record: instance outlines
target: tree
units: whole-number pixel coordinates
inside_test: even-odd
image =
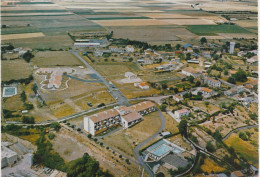
[[[207,141],[206,148],[209,152],[215,152],[215,148],[210,141],[208,143]]]
[[[162,83],[162,87],[164,90],[168,88],[168,86],[165,82],[163,85]]]
[[[52,122],[50,126],[50,127],[55,129],[57,132],[61,127],[59,123],[60,122]]]
[[[167,105],[165,104],[161,104],[160,109],[162,110],[160,111],[166,112]]]
[[[242,140],[247,141],[248,139],[245,133],[241,132],[240,131],[239,136]]]
[[[6,28],[7,26],[6,25],[2,25],[2,28]]]
[[[126,163],[129,164],[130,163],[129,159],[125,159]]]
[[[196,138],[193,134],[190,139],[191,139],[191,141],[195,142],[193,143],[198,143],[198,141],[197,136]]]
[[[22,122],[26,124],[34,124],[35,122],[35,121],[34,117],[23,116],[22,118]]]
[[[188,123],[187,120],[183,119],[184,120],[181,120],[178,126],[179,131],[181,134],[181,135],[186,137],[187,135],[187,127]]]
[[[246,72],[241,69],[239,69],[233,76],[236,82],[237,81],[242,82],[246,82],[247,81],[247,77]]]
[[[228,82],[232,84],[236,84],[236,81],[234,77],[230,76],[227,81]]]
[[[21,99],[24,103],[26,100],[26,95],[24,91],[21,93]]]
[[[208,101],[204,101],[205,106],[208,107],[209,106],[209,102]]]
[[[228,75],[228,70],[224,70],[224,75]]]
[[[201,45],[202,44],[207,43],[207,39],[204,37],[203,36],[200,40]]]
[[[194,77],[193,76],[189,76],[188,79],[190,83],[194,83]]]
[[[92,136],[93,135],[89,134],[87,136],[90,140]]]
[[[188,53],[186,54],[186,58],[184,59],[189,60],[191,59],[191,55],[192,54]]]
[[[9,44],[6,49],[9,50],[13,50],[14,48],[15,47],[11,44]]]
[[[176,44],[175,48],[177,49],[175,50],[179,50],[181,46],[180,44]]]
[[[198,80],[195,84],[195,87],[197,87],[201,86],[201,82],[199,81]]]
[[[34,107],[32,104],[24,103],[24,107],[25,106],[27,110],[32,110]]]
[[[51,140],[55,138],[55,134],[53,133],[49,133],[48,136],[49,139]]]
[[[33,59],[34,55],[29,51],[28,51],[23,55],[23,59],[27,62],[29,63],[32,57]]]
[[[129,62],[132,62],[133,60],[133,58],[129,58]]]

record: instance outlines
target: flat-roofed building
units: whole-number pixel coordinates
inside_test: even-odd
[[[186,109],[182,109],[178,110],[174,112],[174,116],[179,119],[184,116],[188,116],[190,113],[190,111]]]
[[[12,150],[7,147],[6,148],[3,144],[1,147],[1,168],[7,167],[8,166],[12,166],[18,162],[18,154]]]

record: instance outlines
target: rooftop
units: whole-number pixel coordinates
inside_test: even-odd
[[[186,109],[181,109],[176,111],[180,114],[188,112],[190,112]]]
[[[123,120],[124,118],[127,122],[131,122],[139,119],[143,117],[137,112],[132,112],[130,113],[122,116]]]
[[[214,82],[221,82],[217,80],[209,77],[206,77],[206,80],[210,80]]]
[[[205,92],[209,92],[208,93],[212,92],[212,90],[208,88],[202,87],[201,90]]]
[[[90,118],[94,123],[105,120],[109,118],[114,117],[119,115],[119,112],[115,109],[111,109],[106,111],[105,111],[95,114],[91,116],[90,117]]]

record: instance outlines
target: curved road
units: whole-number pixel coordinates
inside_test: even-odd
[[[251,125],[247,126],[239,127],[230,131],[226,136],[222,138],[222,141],[224,141],[235,131],[246,129],[255,128],[253,127],[257,127],[260,125],[257,124],[255,125]]]
[[[134,151],[134,155],[135,157],[138,161],[141,166],[145,169],[149,176],[149,177],[153,177],[154,175],[153,171],[145,164],[147,163],[144,163],[143,159],[140,155],[139,152],[140,148],[146,144],[157,136],[158,136],[160,132],[164,129],[166,124],[165,119],[162,113],[158,108],[157,110],[160,116],[161,122],[161,126],[156,133],[151,136],[147,139],[135,147]]]

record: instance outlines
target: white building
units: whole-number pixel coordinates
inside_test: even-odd
[[[172,97],[175,101],[179,102],[183,100],[183,97],[179,95],[173,95],[173,97]]]
[[[129,79],[129,80],[134,79],[138,78],[137,77],[134,73],[130,72],[126,72],[125,75],[125,77]]]
[[[180,109],[182,110],[178,110],[174,112],[174,116],[179,119],[184,116],[188,116],[190,113],[190,111],[186,109]]]
[[[219,80],[215,80],[215,79],[209,77],[205,77],[204,79],[204,83],[211,87],[215,87],[219,88],[221,86],[221,82]]]
[[[183,68],[181,72],[185,75],[188,76],[193,76],[194,78],[198,78],[202,75],[201,74],[200,72],[195,70],[191,68],[184,68],[184,70]]]
[[[110,128],[118,125],[122,125],[125,128],[132,126],[142,120],[142,116],[150,113],[156,110],[156,109],[155,105],[151,102],[149,101],[145,101],[128,107],[124,106],[116,107],[113,109],[107,110],[90,116],[84,117],[84,130],[88,132],[93,135],[103,132]]]
[[[3,143],[7,143],[8,142],[3,142],[1,146],[1,168],[7,167],[8,166],[12,166],[18,162],[18,154],[7,147],[3,145]]]
[[[78,48],[83,47],[100,47],[100,43],[87,43],[75,42],[74,45],[74,47]]]
[[[126,52],[130,53],[134,52],[134,47],[131,45],[127,45],[125,48]]]
[[[232,54],[234,53],[235,43],[236,42],[230,42],[230,46],[229,53]]]

